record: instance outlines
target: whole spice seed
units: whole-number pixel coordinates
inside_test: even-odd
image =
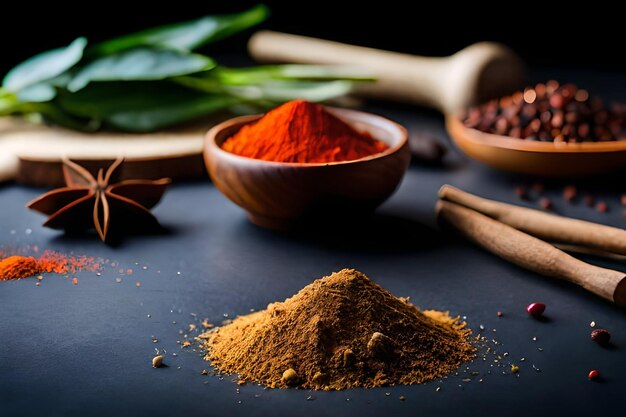
[[[528,199],[528,195],[527,188],[524,186],[520,185],[515,187],[515,192],[519,199],[526,200]]]
[[[597,370],[592,370],[588,373],[588,377],[590,380],[594,380],[599,378],[600,376],[600,372]]]
[[[163,359],[164,359],[163,355],[156,355],[152,360],[152,365],[154,368],[158,368],[162,366],[163,364]]]
[[[544,197],[539,200],[539,204],[542,209],[548,210],[552,208],[553,206],[552,200],[551,199],[547,197]]]
[[[591,339],[601,345],[608,345],[610,341],[611,336],[609,332],[607,330],[603,329],[594,329],[591,333]]]
[[[608,211],[608,207],[607,203],[603,201],[600,201],[596,204],[595,209],[600,213],[605,213]]]
[[[626,194],[622,194],[621,198],[620,199],[621,204],[622,206],[626,206]]]
[[[589,207],[593,207],[595,203],[595,198],[591,195],[585,195],[584,199],[585,205],[587,205]]]
[[[590,97],[586,90],[579,89],[573,84],[560,85],[552,80],[499,99],[493,100],[468,110],[462,117],[466,126],[490,133],[533,141],[570,143],[625,140],[626,136],[624,125],[626,118],[626,105],[615,103],[609,109],[598,97]]]
[[[575,198],[577,194],[577,190],[575,186],[571,185],[564,187],[563,195],[564,199],[569,202],[572,202]]]
[[[290,368],[297,377],[297,386],[308,389],[320,389],[324,390],[420,383],[447,375],[457,370],[461,364],[474,358],[476,350],[468,338],[472,332],[459,319],[438,311],[420,311],[405,299],[397,298],[362,274],[354,270],[347,269],[315,281],[287,300],[270,304],[267,309],[235,318],[230,324],[210,330],[200,336],[207,353],[205,357],[219,372],[238,374],[240,379],[262,383],[268,386],[281,388],[292,386],[291,377],[283,375]]]
[[[541,317],[544,312],[546,308],[545,304],[537,302],[533,302],[527,306],[526,310],[531,316],[536,317]]]

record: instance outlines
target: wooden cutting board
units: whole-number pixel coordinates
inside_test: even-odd
[[[121,178],[141,178],[152,179],[169,177],[175,180],[206,178],[207,174],[202,157],[204,134],[215,122],[207,120],[177,129],[147,134],[137,134],[113,132],[83,133],[61,128],[34,124],[15,118],[0,118],[0,182],[15,180],[24,184],[49,187],[63,185],[61,162],[64,158],[69,158],[77,161],[91,170],[96,170],[119,157],[125,157],[125,163],[121,169]]]

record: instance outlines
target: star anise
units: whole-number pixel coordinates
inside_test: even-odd
[[[106,171],[99,169],[96,178],[85,168],[69,160],[63,162],[63,171],[66,187],[53,190],[28,203],[27,207],[50,216],[43,226],[69,231],[81,231],[95,229],[102,241],[106,241],[112,235],[116,235],[132,230],[150,230],[160,227],[158,221],[149,210],[157,204],[171,181],[168,177],[157,180],[126,180],[111,184],[117,170],[123,163],[123,159],[117,159]]]

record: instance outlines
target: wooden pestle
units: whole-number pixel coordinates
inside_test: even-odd
[[[464,206],[449,201],[439,200],[436,206],[436,211],[438,219],[451,226],[467,238],[500,257],[519,266],[546,276],[567,280],[621,306],[626,306],[626,274],[621,272],[591,265],[577,259],[556,248],[548,243],[529,235],[510,226]]]
[[[538,210],[494,201],[476,196],[449,185],[444,185],[439,189],[439,198],[465,206],[509,225],[516,229],[520,230],[547,241],[563,243],[592,248],[616,254],[626,255],[626,230],[581,220],[569,218],[548,213]]]
[[[503,45],[489,42],[482,42],[471,45],[449,57],[433,58],[415,56],[350,45],[307,37],[268,31],[261,31],[251,37],[248,47],[250,54],[259,62],[280,62],[355,66],[369,70],[378,80],[374,83],[367,83],[357,86],[357,91],[370,96],[410,102],[433,107],[447,113],[453,113],[470,106],[513,91],[521,87],[524,81],[524,66],[519,57]]]

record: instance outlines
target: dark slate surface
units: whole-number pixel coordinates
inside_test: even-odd
[[[69,278],[49,276],[36,288],[34,279],[0,283],[0,416],[109,416],[312,415],[323,416],[348,415],[598,415],[611,412],[620,414],[626,382],[626,313],[570,284],[549,280],[510,265],[473,246],[436,230],[432,211],[438,187],[446,182],[488,197],[517,203],[513,187],[532,180],[498,173],[453,153],[444,168],[412,166],[397,194],[382,207],[376,220],[362,225],[364,232],[346,229],[319,236],[287,236],[261,230],[248,223],[242,211],[226,199],[209,182],[174,186],[154,212],[171,231],[168,235],[130,238],[117,247],[107,247],[94,239],[66,237],[40,227],[43,218],[24,209],[24,204],[43,190],[8,185],[0,188],[0,241],[4,248],[34,246],[103,257],[119,263],[119,267],[108,267],[99,278],[94,273],[79,273],[76,287]],[[465,382],[466,374],[417,386],[321,393],[302,390],[267,390],[251,384],[239,387],[229,379],[199,374],[208,367],[198,353],[180,348],[178,331],[196,320],[192,314],[216,322],[288,297],[315,278],[345,267],[359,268],[395,294],[410,297],[417,306],[447,310],[465,316],[475,330],[483,323],[486,335],[501,342],[500,351],[509,353],[504,362],[520,365],[519,378],[493,366],[493,357],[469,365],[480,374]],[[609,214],[599,214],[579,203],[567,206],[561,198],[563,182],[548,182],[546,194],[555,199],[556,212],[622,227],[626,222],[618,203],[620,181],[595,180],[577,184],[610,204]],[[406,124],[413,133],[430,129],[444,139],[441,117],[432,112],[413,108],[371,104],[370,109]],[[612,98],[626,99],[624,76],[563,73],[553,71],[549,75],[574,80]],[[589,339],[591,320],[613,332],[614,347],[603,349]],[[533,301],[546,302],[548,322],[539,322],[526,316],[525,306]],[[156,348],[166,350],[166,368],[154,369],[149,365]],[[600,382],[589,382],[585,375],[595,367],[606,377]],[[117,268],[133,268],[134,273],[116,284]],[[623,264],[593,260],[609,267],[626,269]]]

